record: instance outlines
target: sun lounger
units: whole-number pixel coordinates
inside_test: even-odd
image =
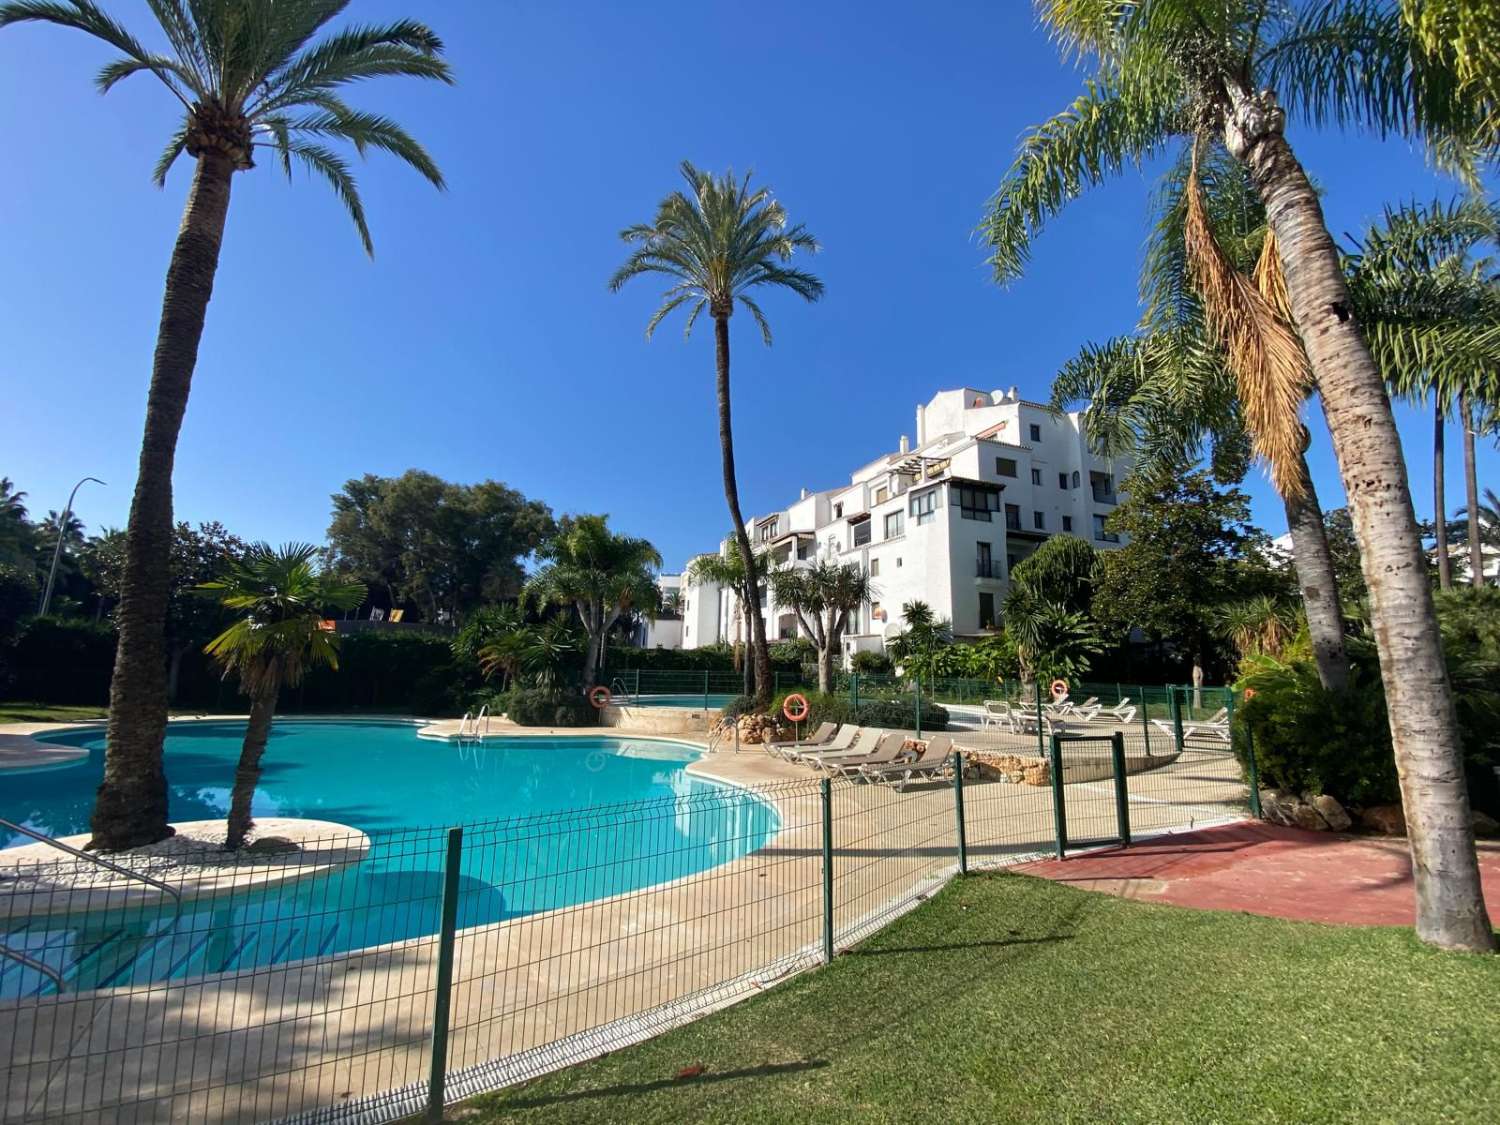
[[[777,756],[781,756],[781,751],[789,748],[794,749],[806,747],[823,746],[832,738],[837,729],[837,724],[824,722],[804,740],[776,741],[764,743],[767,751]]]
[[[1231,741],[1227,708],[1221,708],[1208,720],[1182,721],[1182,736],[1184,742],[1198,734],[1211,736],[1227,743]],[[1172,719],[1152,719],[1152,724],[1175,738],[1175,728]]]
[[[868,755],[849,757],[829,757],[821,759],[817,764],[823,771],[831,776],[856,774],[862,766],[888,764],[894,762],[903,752],[908,736],[902,732],[885,732],[883,736]]]
[[[981,721],[981,730],[994,726],[1010,729],[1012,725],[1011,705],[1007,701],[997,700],[984,700]]]
[[[805,749],[783,748],[782,755],[786,760],[802,764],[815,764],[820,757],[854,756],[868,753],[884,730],[876,728],[863,728],[853,724],[845,724],[828,743]]]
[[[862,765],[858,771],[867,782],[893,785],[900,792],[913,780],[929,780],[942,777],[947,773],[952,755],[952,737],[945,734],[938,734],[931,737],[924,748],[908,761],[899,760],[887,765]]]

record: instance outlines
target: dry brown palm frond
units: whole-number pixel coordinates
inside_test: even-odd
[[[1267,227],[1259,256],[1253,274],[1253,280],[1258,291],[1282,320],[1291,325],[1293,321],[1287,284],[1280,257],[1278,241],[1273,230]]]
[[[1305,493],[1305,477],[1301,466],[1306,437],[1299,413],[1312,377],[1299,338],[1252,279],[1237,270],[1217,242],[1207,216],[1197,175],[1196,148],[1186,194],[1185,241],[1188,266],[1209,326],[1223,348],[1229,368],[1236,377],[1239,397],[1256,454],[1266,462],[1273,482],[1283,498],[1298,499]]]

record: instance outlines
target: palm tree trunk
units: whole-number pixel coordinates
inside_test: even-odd
[[[261,775],[260,763],[267,744],[275,709],[278,691],[275,686],[252,697],[246,732],[234,777],[227,827],[225,850],[235,851],[244,846],[245,839],[253,824],[251,814],[254,791]]]
[[[1338,692],[1348,685],[1349,664],[1345,643],[1345,624],[1339,600],[1337,583],[1321,510],[1304,456],[1301,463],[1305,494],[1298,500],[1283,500],[1293,549],[1293,562],[1302,598],[1320,682],[1325,689]]]
[[[1463,450],[1466,496],[1467,529],[1470,559],[1470,585],[1481,589],[1485,584],[1483,554],[1481,536],[1479,495],[1477,478],[1474,422],[1472,408],[1467,395],[1460,396],[1460,419],[1463,429]]]
[[[716,348],[717,395],[724,490],[746,576],[746,592],[750,598],[746,605],[746,614],[749,619],[756,699],[768,700],[772,681],[764,618],[759,609],[759,576],[757,563],[740,508],[734,458],[729,377],[730,361],[727,312],[714,316]]]
[[[168,604],[172,534],[172,476],[175,453],[216,271],[229,202],[234,163],[222,154],[212,153],[200,157],[169,267],[149,392],[138,476],[127,526],[126,550],[117,611],[118,641],[110,692],[105,769],[91,816],[92,848],[117,850],[153,843],[170,835],[167,785],[161,757],[167,716],[167,658],[164,633]]]
[[[1409,835],[1416,897],[1417,933],[1422,940],[1446,948],[1486,951],[1496,948],[1481,889],[1457,722],[1442,651],[1426,564],[1409,492],[1399,438],[1383,381],[1353,315],[1337,249],[1329,234],[1317,195],[1283,134],[1284,115],[1271,96],[1236,90],[1225,130],[1229,150],[1246,163],[1280,246],[1292,309],[1320,394],[1348,495],[1367,585]]]
[[[829,695],[833,689],[833,655],[837,645],[837,641],[829,640],[818,648],[818,692]]]
[[[1440,589],[1449,589],[1452,585],[1452,567],[1449,555],[1446,520],[1445,476],[1445,417],[1441,401],[1434,389],[1434,535]]]

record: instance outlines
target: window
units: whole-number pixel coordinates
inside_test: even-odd
[[[990,542],[979,542],[976,544],[977,550],[976,573],[979,578],[998,578],[1002,577],[992,557],[992,548]]]
[[[979,628],[984,629],[991,629],[995,627],[995,617],[994,594],[989,592],[980,592],[979,597]]]
[[[1042,471],[1037,468],[1031,468],[1031,481],[1034,486],[1040,487],[1043,483],[1042,478]]]
[[[998,476],[1013,478],[1017,477],[1017,460],[1010,458],[996,457],[996,472]]]
[[[904,531],[904,512],[897,510],[886,515],[884,519],[884,539],[891,539],[902,535]]]
[[[759,604],[762,609],[766,608],[768,596],[766,586],[762,585],[759,588]]]
[[[878,577],[880,572],[878,558],[871,558],[869,565],[869,577]]]
[[[1065,532],[1072,532],[1072,516],[1062,516],[1062,530]]]
[[[1013,572],[1019,560],[1018,556],[1012,553],[1007,553],[1007,568]]]
[[[1106,517],[1096,513],[1093,517],[1093,529],[1094,539],[1101,542],[1114,543],[1120,542],[1119,534],[1106,530]]]
[[[913,496],[910,502],[910,512],[916,524],[920,526],[935,521],[937,503],[937,489],[931,489]]]
[[[843,503],[835,503],[833,514],[835,519],[843,518]]]
[[[1058,487],[1062,490],[1066,490],[1069,488],[1068,475],[1061,471],[1058,475]]]
[[[971,485],[955,484],[952,490],[954,503],[961,508],[961,518],[989,522],[993,519],[991,513],[999,510],[1000,502],[1000,494],[990,489],[980,488]]]
[[[868,545],[871,539],[871,521],[867,518],[853,524],[852,539],[852,547],[858,547]]]
[[[883,503],[889,499],[889,489],[885,486],[881,486],[876,490],[874,500],[877,505]]]
[[[779,517],[772,519],[761,525],[759,532],[759,537],[762,542],[768,542],[777,536],[779,523]]]
[[[1020,530],[1020,510],[1017,504],[1005,504],[1005,522],[1007,529],[1014,530]]]
[[[811,559],[814,555],[816,546],[815,541],[811,540],[799,540],[797,550],[797,558],[804,561]]]
[[[1029,425],[1029,437],[1032,442],[1041,442],[1041,429],[1039,424],[1033,423]]]
[[[1035,529],[1040,530],[1045,530],[1045,516],[1043,512],[1039,511],[1033,511],[1033,524]]]
[[[691,632],[691,625],[684,625],[684,637],[690,636]]]
[[[897,556],[896,561],[896,566],[899,570],[902,566],[902,558]]]
[[[1080,473],[1076,470],[1072,472],[1071,479],[1071,484],[1074,489],[1080,487],[1081,481]]]

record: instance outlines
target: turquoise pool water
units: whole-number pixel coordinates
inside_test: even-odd
[[[266,752],[254,814],[331,819],[371,834],[372,850],[361,864],[282,888],[189,904],[174,924],[170,907],[0,924],[0,940],[66,972],[70,988],[94,988],[261,967],[435,933],[438,927],[447,825],[465,824],[459,900],[460,926],[493,922],[635,890],[714,867],[760,848],[775,832],[778,820],[771,806],[748,792],[695,778],[683,770],[698,752],[678,743],[636,738],[491,738],[481,747],[419,739],[413,726],[396,722],[278,722]],[[47,737],[89,749],[89,758],[69,767],[9,774],[0,788],[0,815],[55,836],[85,831],[92,797],[103,770],[103,732],[90,730]],[[244,725],[229,723],[172,724],[165,748],[173,820],[223,817]],[[51,990],[43,977],[0,959],[0,997]],[[0,847],[25,842],[0,836]]]
[[[710,693],[667,693],[659,694],[643,693],[637,696],[623,695],[616,698],[615,702],[623,705],[649,707],[668,707],[722,709],[737,697],[732,694]]]

